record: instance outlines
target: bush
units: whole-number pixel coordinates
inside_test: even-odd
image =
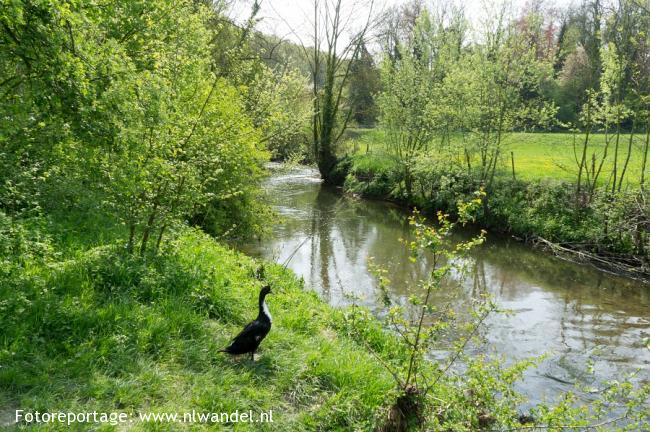
[[[386,156],[382,157],[378,157],[366,155],[361,155],[347,159],[349,168],[344,184],[345,190],[370,198],[395,198],[394,192],[401,178],[394,160]]]

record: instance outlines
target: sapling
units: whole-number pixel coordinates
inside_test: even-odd
[[[423,425],[425,421],[424,414],[426,396],[442,377],[449,371],[465,350],[469,341],[475,336],[478,329],[492,311],[496,310],[496,305],[485,296],[475,299],[472,312],[475,320],[465,327],[465,333],[445,360],[438,363],[430,362],[427,357],[432,350],[439,347],[440,340],[456,314],[449,308],[433,304],[434,294],[455,274],[463,272],[467,261],[463,259],[472,249],[485,241],[485,231],[466,241],[456,241],[451,237],[455,227],[472,221],[482,202],[485,192],[477,191],[471,201],[458,203],[458,221],[451,222],[448,214],[438,212],[436,224],[429,223],[416,209],[409,218],[409,223],[413,230],[413,240],[403,242],[408,249],[411,262],[417,263],[426,257],[430,266],[427,276],[416,285],[405,304],[400,303],[389,289],[391,282],[387,277],[388,271],[371,261],[369,267],[377,279],[382,299],[387,311],[384,324],[397,335],[403,350],[403,362],[389,362],[383,359],[369,346],[370,350],[395,380],[397,395],[395,403],[391,409],[385,430],[405,430],[414,425]],[[357,322],[353,320],[352,327],[358,332]],[[357,316],[353,312],[352,320]]]

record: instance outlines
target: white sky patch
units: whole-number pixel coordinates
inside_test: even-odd
[[[261,7],[258,17],[257,29],[263,33],[270,34],[298,43],[311,44],[313,29],[313,10],[314,0],[261,0]],[[454,0],[448,1],[440,0],[446,5],[462,6],[468,19],[473,27],[479,27],[484,20],[489,17],[489,10],[495,10],[505,1],[517,14],[530,0]],[[343,16],[350,19],[350,30],[359,30],[364,26],[371,10],[369,0],[343,0],[342,4],[344,11]],[[245,21],[250,14],[253,0],[233,0],[230,16],[239,22]],[[372,10],[374,16],[393,6],[406,4],[409,0],[375,0]],[[575,2],[564,0],[544,0],[544,7],[564,8]],[[435,4],[430,1],[426,1],[427,5]],[[334,0],[318,0],[322,2]]]

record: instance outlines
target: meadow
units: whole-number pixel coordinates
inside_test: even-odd
[[[578,170],[578,162],[581,154],[584,135],[561,132],[542,132],[536,133],[515,132],[505,135],[500,163],[502,172],[512,175],[512,159],[514,155],[515,177],[520,180],[556,179],[575,182]],[[363,162],[379,165],[391,164],[386,135],[381,129],[368,129],[356,128],[347,132],[346,139],[340,153],[352,155],[371,155]],[[633,137],[632,150],[625,180],[633,186],[638,184],[641,174],[645,136],[638,134]],[[588,152],[589,163],[592,154],[596,154],[598,165],[606,143],[606,135],[602,133],[592,134]],[[612,172],[614,143],[612,141],[602,169],[601,183],[605,183]],[[619,173],[627,155],[629,135],[621,135],[619,146]],[[462,142],[462,134],[453,134],[451,148]],[[463,154],[456,154],[456,162],[461,164],[465,163]]]

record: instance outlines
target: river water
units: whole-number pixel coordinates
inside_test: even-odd
[[[482,346],[471,347],[476,351],[488,351],[505,357],[507,362],[545,355],[545,359],[536,367],[527,371],[517,389],[529,397],[530,404],[553,399],[565,391],[575,391],[575,383],[586,384],[594,388],[602,387],[604,381],[632,373],[636,382],[650,382],[650,353],[643,340],[650,337],[650,286],[604,273],[589,266],[570,263],[510,239],[488,234],[487,242],[472,253],[470,270],[464,277],[452,282],[436,295],[434,303],[455,305],[460,311],[473,298],[488,292],[508,314],[492,314],[481,331]],[[399,240],[410,237],[406,211],[388,203],[354,199],[322,186],[317,171],[307,167],[286,168],[273,164],[265,187],[279,217],[269,237],[240,246],[247,254],[284,263],[289,259],[288,267],[304,279],[306,286],[318,292],[324,300],[335,306],[343,306],[352,302],[348,294],[354,294],[356,303],[365,305],[380,315],[383,309],[375,278],[369,273],[368,258],[388,269],[388,275],[394,286],[393,295],[405,303],[408,290],[430,271],[426,258],[414,264],[408,260],[408,252]],[[585,403],[593,396],[588,393],[577,393]],[[463,232],[458,237],[468,238],[472,233]],[[592,372],[587,372],[587,365],[592,365]]]

